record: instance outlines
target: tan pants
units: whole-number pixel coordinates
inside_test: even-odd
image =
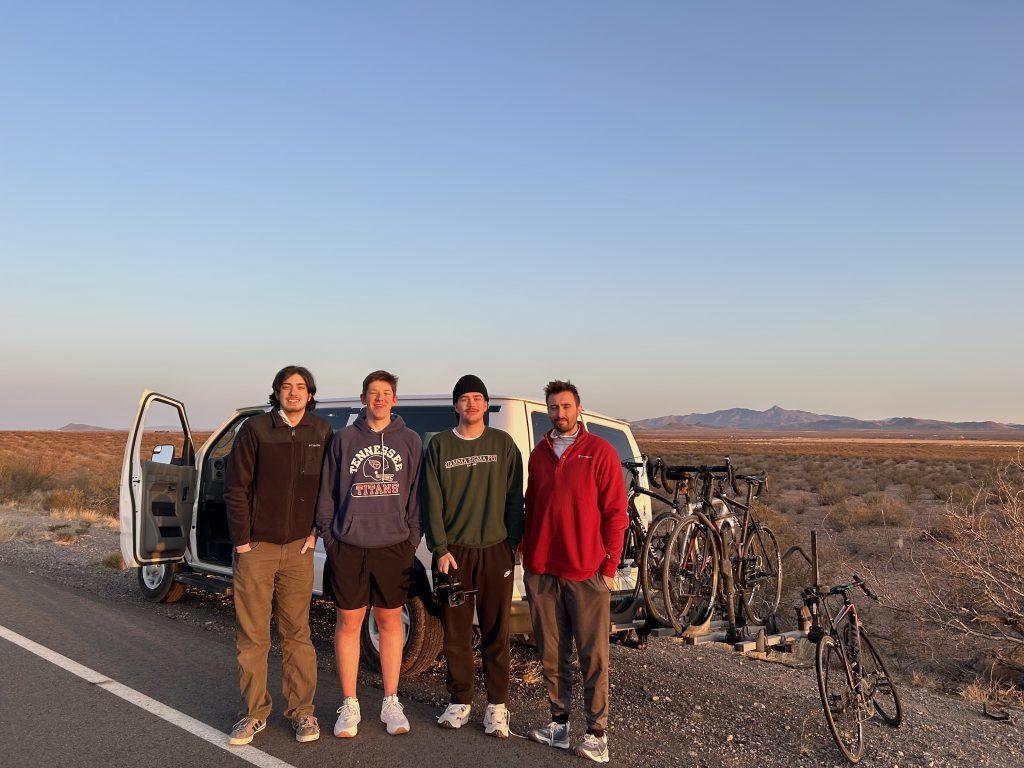
[[[600,573],[579,583],[547,574],[527,573],[524,578],[538,651],[542,660],[542,670],[549,696],[552,719],[566,718],[570,714],[573,678],[571,662],[572,647],[575,641],[584,689],[584,702],[588,728],[607,729],[609,706],[609,672],[610,592]]]
[[[300,554],[304,539],[283,545],[255,541],[250,551],[236,555],[233,590],[237,627],[236,635],[237,657],[241,702],[240,716],[246,715],[266,720],[271,712],[271,699],[267,689],[268,655],[271,643],[270,632],[271,614],[275,615],[282,648],[282,692],[286,701],[285,717],[293,720],[312,714],[317,672],[315,651],[310,640],[309,614],[313,582],[313,550]]]

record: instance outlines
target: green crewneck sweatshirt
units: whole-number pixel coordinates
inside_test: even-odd
[[[420,489],[424,531],[429,549],[437,556],[447,553],[449,545],[478,548],[490,546],[507,540],[514,548],[522,537],[524,522],[522,457],[512,438],[502,430],[486,427],[483,433],[475,439],[464,439],[450,429],[432,436],[427,449]]]

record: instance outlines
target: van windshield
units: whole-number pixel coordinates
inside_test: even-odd
[[[428,406],[404,406],[400,404],[394,408],[393,413],[402,417],[408,427],[419,434],[425,447],[434,434],[455,427],[457,423],[457,416],[452,408],[438,405]],[[337,407],[318,407],[316,411],[317,415],[329,421],[334,431],[342,429],[355,419],[362,409],[345,405]],[[500,411],[500,405],[490,405],[485,421],[489,421],[488,415]]]

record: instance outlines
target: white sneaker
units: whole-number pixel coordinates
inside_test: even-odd
[[[498,738],[509,738],[509,714],[505,704],[488,704],[483,721],[485,733]]]
[[[348,697],[343,700],[342,706],[338,708],[337,712],[339,716],[334,727],[333,732],[336,737],[343,738],[351,738],[357,736],[358,725],[361,720],[360,706],[358,700],[353,697]]]
[[[469,721],[472,706],[463,704],[451,703],[438,719],[438,725],[450,729],[457,729]]]
[[[396,735],[408,733],[410,729],[410,725],[405,715],[403,706],[399,701],[397,695],[393,695],[384,698],[382,704],[380,718],[386,725],[386,730],[389,735]]]
[[[609,755],[607,733],[600,738],[588,732],[582,741],[572,748],[572,752],[577,755],[599,763],[607,763],[609,760]]]

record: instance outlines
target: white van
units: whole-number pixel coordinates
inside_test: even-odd
[[[181,597],[187,584],[227,594],[231,587],[233,553],[224,498],[226,462],[239,429],[247,419],[270,408],[266,405],[238,409],[197,448],[194,443],[182,402],[150,390],[144,391],[127,441],[120,482],[120,547],[125,563],[138,569],[139,588],[150,601],[173,602]],[[405,642],[402,674],[415,675],[434,663],[441,649],[442,632],[431,590],[431,556],[422,539],[417,552],[417,582],[403,615]],[[510,434],[523,455],[525,468],[530,451],[551,426],[543,401],[497,395],[489,400],[488,424]],[[423,438],[424,447],[435,433],[456,426],[450,395],[403,395],[393,411]],[[588,430],[612,443],[622,460],[640,455],[628,423],[585,411],[583,418]],[[362,408],[358,397],[317,399],[315,413],[329,422],[335,431],[354,422]],[[516,566],[511,632],[524,635],[532,634],[520,566]],[[363,634],[363,658],[371,668],[379,667],[378,638],[371,611],[367,613]],[[631,561],[621,563],[616,589],[632,591],[638,573]],[[325,554],[321,540],[314,553],[314,594],[321,596]],[[165,415],[177,413],[180,430],[163,425],[145,428],[154,406]],[[635,607],[630,607],[627,615],[613,616],[610,630],[633,628]],[[649,519],[650,510],[645,497],[636,499],[640,515]],[[147,457],[143,455],[143,435],[150,444],[155,434],[158,443]],[[161,433],[177,433],[178,445],[167,444]]]

